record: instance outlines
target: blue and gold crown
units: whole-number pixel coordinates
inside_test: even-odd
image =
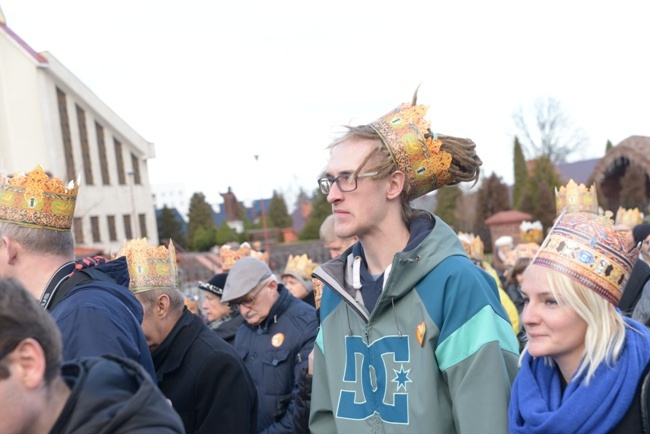
[[[531,263],[552,269],[589,288],[616,306],[638,255],[638,248],[628,253],[624,237],[615,231],[610,211],[603,215],[588,211],[598,209],[597,201],[592,203],[594,196],[582,186],[578,189],[574,182],[565,192],[573,192],[571,196],[583,199],[566,202],[560,215]]]
[[[71,180],[66,187],[59,178],[49,178],[40,165],[27,174],[16,174],[12,176],[0,175],[0,221],[11,223],[26,227],[64,231],[70,231],[74,214],[79,184]]]
[[[127,261],[130,280],[129,288],[133,293],[137,293],[157,289],[178,289],[178,269],[176,261],[175,249],[172,241],[170,239],[169,250],[164,246],[148,246],[146,238],[134,239],[126,242],[116,257],[125,256]]]

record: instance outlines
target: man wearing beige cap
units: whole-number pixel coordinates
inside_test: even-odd
[[[223,293],[222,301],[238,306],[245,322],[238,330],[235,341],[235,348],[243,359],[257,387],[259,404],[258,413],[258,429],[260,433],[293,433],[295,417],[301,410],[296,399],[301,370],[307,367],[309,354],[312,350],[317,332],[316,309],[291,295],[284,285],[278,282],[276,277],[265,263],[255,257],[244,257],[234,264],[229,273]]]

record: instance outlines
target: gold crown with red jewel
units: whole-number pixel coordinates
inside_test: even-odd
[[[552,269],[589,288],[616,306],[638,255],[638,248],[628,253],[624,237],[615,231],[611,212],[607,211],[604,215],[599,215],[595,212],[584,211],[591,200],[591,193],[585,193],[587,189],[582,184],[577,190],[572,186],[573,191],[579,191],[579,197],[590,198],[574,207],[577,202],[571,202],[563,208],[557,207],[560,215],[531,263]],[[598,205],[596,200],[589,208],[597,210]]]
[[[175,249],[172,241],[170,239],[169,248],[162,246],[148,246],[146,237],[125,242],[117,257],[125,256],[127,261],[130,280],[129,288],[134,293],[138,293],[150,290],[161,289],[178,289],[178,268],[176,260]]]
[[[0,174],[0,221],[11,223],[26,227],[64,231],[70,231],[74,213],[79,185],[74,181],[70,181],[66,187],[60,179],[53,177],[49,177],[40,165],[27,174],[15,174],[11,176]]]
[[[219,251],[219,255],[221,259],[221,267],[223,272],[229,271],[237,261],[244,257],[251,256],[261,260],[268,265],[269,256],[268,252],[265,252],[254,250],[247,241],[236,247],[226,244],[221,247]]]
[[[442,142],[430,129],[430,122],[424,118],[428,110],[429,106],[416,105],[416,97],[411,104],[403,104],[392,111],[369,124],[372,129],[376,131],[387,148],[397,169],[404,173],[406,179],[404,188],[406,196],[410,199],[414,199],[434,190],[438,189],[452,182],[452,177],[449,171],[452,161],[451,154],[441,149]]]
[[[625,226],[630,229],[631,229],[640,224],[643,223],[644,214],[638,210],[638,208],[631,209],[627,209],[620,207],[617,211],[615,221],[615,225],[620,226]]]
[[[578,184],[572,179],[565,185],[555,190],[556,196],[556,215],[560,215],[563,211],[568,213],[573,212],[588,212],[598,214],[598,202],[595,184],[588,188],[583,184]]]

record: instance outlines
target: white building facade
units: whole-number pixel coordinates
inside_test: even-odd
[[[45,171],[66,182],[72,179],[81,179],[73,226],[76,244],[83,247],[96,248],[107,253],[117,253],[124,239],[147,236],[150,244],[157,245],[158,238],[153,199],[146,161],[155,156],[154,147],[128,125],[48,52],[37,53],[8,28],[0,10],[0,168],[8,173],[27,172],[40,164]]]

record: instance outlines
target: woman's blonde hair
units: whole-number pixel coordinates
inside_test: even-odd
[[[576,378],[586,371],[584,382],[588,385],[596,370],[603,363],[612,366],[616,364],[624,344],[626,325],[620,313],[616,311],[615,306],[597,293],[567,276],[554,270],[547,271],[548,286],[559,306],[573,309],[587,324],[585,339],[585,347],[581,362],[574,376]],[[551,362],[549,357],[546,362]]]

